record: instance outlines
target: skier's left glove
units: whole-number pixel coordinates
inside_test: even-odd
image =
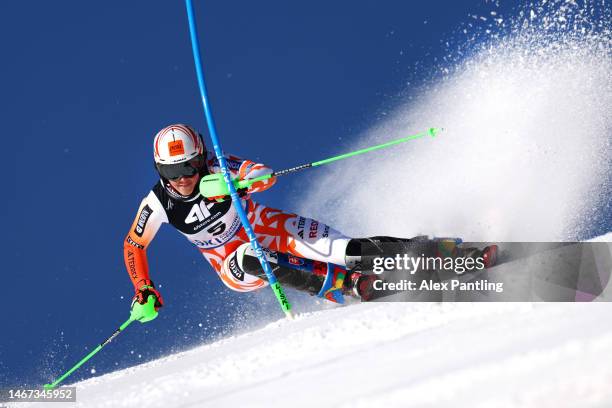
[[[147,303],[148,297],[152,295],[156,297],[155,304],[155,309],[156,311],[163,306],[163,299],[159,291],[155,288],[154,283],[150,280],[143,280],[139,282],[139,284],[132,302],[136,301],[141,304]]]

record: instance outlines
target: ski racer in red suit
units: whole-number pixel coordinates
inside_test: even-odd
[[[154,138],[154,160],[160,179],[141,203],[134,221],[124,242],[124,261],[136,293],[133,300],[143,304],[151,293],[157,297],[156,309],[163,305],[163,299],[150,277],[146,254],[146,250],[162,223],[169,223],[194,244],[211,265],[225,285],[234,291],[243,292],[256,290],[269,284],[252,250],[231,199],[222,201],[210,200],[199,194],[198,185],[202,176],[222,172],[215,155],[206,150],[201,135],[188,125],[174,124],[159,131]],[[251,200],[251,194],[269,189],[276,181],[275,177],[252,184],[250,188],[239,191],[242,203],[259,242],[266,250],[266,256],[271,263],[281,284],[335,301],[342,302],[342,294],[348,294],[367,301],[372,297],[371,284],[375,276],[361,273],[358,269],[361,242],[374,242],[401,241],[401,239],[387,237],[353,239],[318,221],[259,204]],[[227,164],[233,178],[249,179],[273,173],[271,169],[262,164],[227,155]],[[494,262],[496,247],[492,252],[488,246],[481,254],[488,258],[490,263]]]

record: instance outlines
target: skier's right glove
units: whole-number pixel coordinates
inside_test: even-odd
[[[204,197],[204,201],[207,203],[216,203],[231,200],[231,196],[229,195],[223,195],[225,196],[208,197]],[[249,193],[248,188],[244,187],[246,188],[241,188],[236,190],[239,197],[244,199],[248,199]]]
[[[163,306],[163,299],[159,291],[155,288],[154,283],[150,280],[143,280],[138,283],[138,288],[135,293],[133,300],[141,304],[147,303],[148,297],[152,295],[156,297],[155,306],[156,311]]]

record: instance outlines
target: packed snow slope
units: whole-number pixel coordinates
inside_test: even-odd
[[[541,303],[420,303],[369,303],[299,315],[294,321],[282,320],[255,331],[230,337],[214,343],[138,366],[77,383],[77,403],[65,403],[71,407],[132,407],[144,404],[148,407],[274,407],[367,407],[378,406],[401,407],[612,407],[612,365],[607,363],[612,353],[612,303],[553,304]]]

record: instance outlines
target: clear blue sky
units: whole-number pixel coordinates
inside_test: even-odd
[[[0,385],[41,384],[66,370],[126,319],[133,290],[123,266],[122,243],[140,201],[156,181],[151,146],[154,133],[173,122],[190,123],[207,135],[195,77],[184,4],[180,1],[32,2],[1,2],[0,7],[2,54],[1,72],[3,140],[9,159],[2,162],[4,177],[3,209],[0,368]],[[471,14],[489,13],[491,2],[465,1],[298,1],[195,1],[210,96],[224,150],[282,168],[320,159],[338,151],[338,136],[348,141],[375,122],[377,112],[395,104],[410,89],[406,81],[427,75],[435,56],[445,52],[441,44]],[[74,374],[74,379],[90,376],[89,369],[95,365],[98,374],[146,360],[221,334],[238,315],[255,316],[260,310],[251,295],[229,294],[194,247],[169,227],[163,227],[148,251],[151,271],[157,284],[161,284],[166,304],[158,320],[145,327],[131,328],[96,357],[95,362]],[[299,190],[288,178],[257,200],[284,209],[288,192]]]

